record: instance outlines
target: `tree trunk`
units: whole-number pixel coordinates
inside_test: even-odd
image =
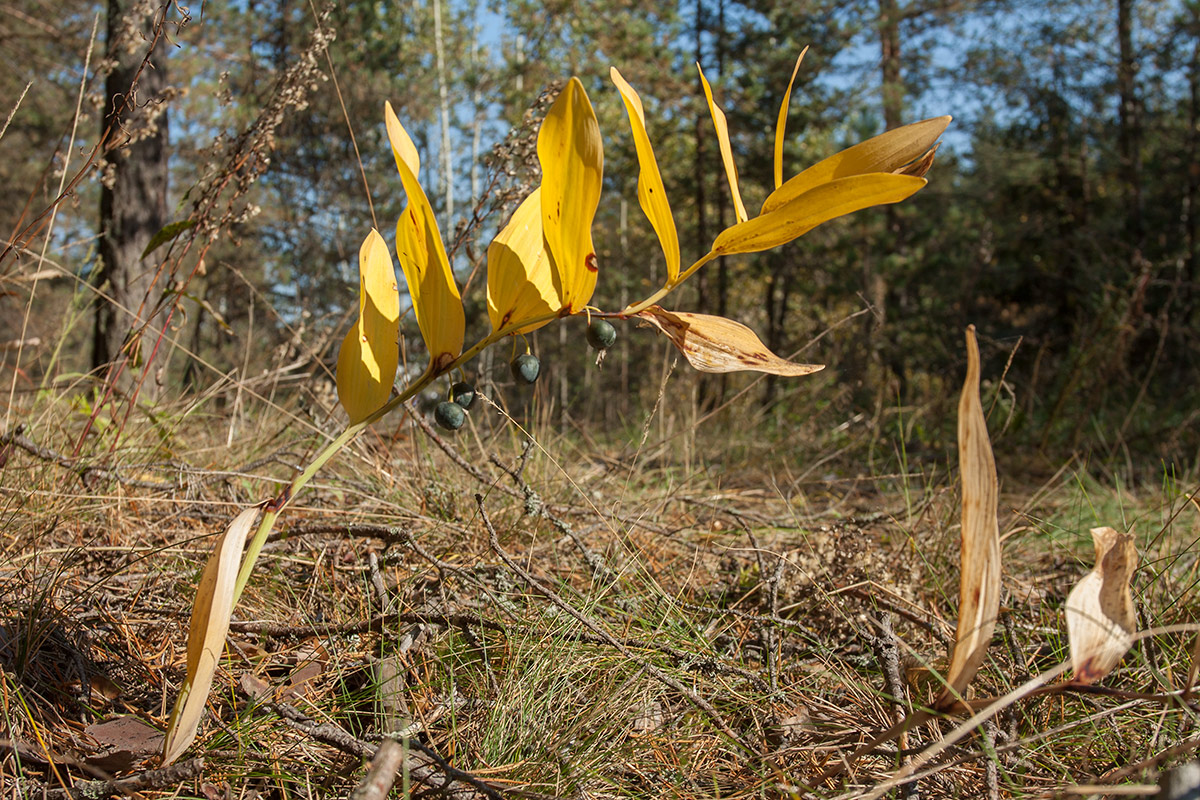
[[[1200,211],[1197,207],[1200,197],[1200,128],[1200,38],[1198,38],[1193,47],[1189,80],[1190,88],[1187,143],[1187,182],[1185,200],[1185,239],[1187,248],[1185,257],[1188,264],[1188,273],[1194,286],[1200,285],[1200,242],[1198,238],[1197,216]],[[1194,298],[1192,308],[1195,309],[1196,305]],[[1200,37],[1199,29],[1196,36]]]
[[[718,11],[716,35],[716,50],[718,73],[723,81],[725,77],[726,61],[725,0],[718,0]],[[729,274],[728,258],[722,255],[718,259],[717,298],[717,314],[723,317],[727,315]],[[717,222],[718,230],[725,230],[728,204],[726,192],[717,191]]]
[[[901,13],[896,0],[879,0],[879,17],[878,21],[881,47],[881,89],[885,126],[888,131],[898,127],[902,124],[904,89],[901,80],[900,41],[900,29]]]
[[[790,307],[790,297],[794,281],[795,266],[790,263],[781,268],[772,267],[765,280],[764,302],[767,313],[766,345],[769,350],[781,356],[787,357],[789,353],[783,352],[787,332],[787,318]],[[761,403],[764,408],[768,408],[774,403],[780,381],[777,376],[768,374],[766,378]]]
[[[1140,116],[1136,92],[1137,57],[1133,49],[1132,35],[1134,0],[1117,0],[1117,19],[1119,55],[1117,73],[1119,100],[1119,116],[1118,149],[1128,212],[1127,229],[1135,251],[1134,259],[1139,259],[1144,242],[1143,206],[1141,179],[1141,146]]]
[[[444,54],[444,42],[440,0],[434,0],[433,7],[436,70],[439,102],[441,165],[443,183],[445,223],[443,229],[448,233],[453,233],[454,197],[454,180],[452,159],[450,107],[448,93]]]
[[[482,184],[481,158],[482,132],[486,111],[482,90],[483,74],[484,67],[480,55],[480,45],[481,33],[478,15],[478,1],[474,0],[469,7],[472,20],[472,39],[470,64],[472,73],[471,103],[473,111],[470,168],[470,200],[472,204],[481,202]]]
[[[723,317],[727,316],[729,287],[729,259],[725,256],[719,256],[717,265],[716,310],[717,315]],[[722,374],[701,382],[704,389],[702,400],[704,406],[715,408],[723,403],[728,385],[728,375]],[[718,6],[716,36],[716,52],[718,72],[723,82],[726,76],[726,55],[725,0],[718,0]],[[717,191],[717,230],[722,231],[726,228],[729,196],[727,191]]]
[[[776,297],[774,271],[769,271],[763,280],[764,292],[763,301],[767,313],[766,323],[765,342],[768,349],[778,354],[778,342],[780,334],[777,328],[779,321],[776,309]],[[773,403],[777,388],[776,376],[767,374],[761,400],[761,404],[765,409]]]
[[[106,78],[103,130],[109,130],[105,155],[106,165],[101,188],[99,245],[101,294],[94,323],[93,364],[98,367],[129,357],[130,363],[122,372],[122,382],[131,386],[138,372],[156,367],[150,362],[160,335],[155,324],[159,296],[165,287],[166,279],[158,280],[154,255],[143,261],[142,254],[150,240],[167,223],[168,131],[164,91],[166,87],[165,46],[155,46],[152,62],[142,65],[153,36],[153,15],[147,15],[145,6],[125,0],[108,0],[108,54],[116,65]],[[158,382],[151,380],[142,384],[142,395],[154,400]]]
[[[701,101],[695,121],[695,127],[694,200],[696,208],[696,224],[697,256],[707,252],[711,243],[707,234],[706,195],[705,187],[708,171],[705,162],[705,132],[707,128],[707,109]],[[704,4],[702,0],[696,0],[695,29],[695,60],[698,64],[702,58]],[[707,305],[705,271],[700,269],[693,282],[697,285],[698,297],[698,311],[705,311]],[[702,97],[702,88],[697,96]]]
[[[903,13],[897,0],[878,0],[878,24],[880,40],[881,103],[886,130],[892,130],[903,125],[904,91],[901,72],[901,46],[900,25]],[[879,266],[880,259],[863,258],[863,289],[875,312],[864,317],[866,348],[873,360],[883,363],[903,387],[905,370],[902,354],[878,331],[886,325],[892,290],[889,279]],[[899,214],[895,205],[887,205],[883,211],[886,234],[883,240],[887,248],[897,253],[901,248]]]

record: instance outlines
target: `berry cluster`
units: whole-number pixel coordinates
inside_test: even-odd
[[[478,397],[475,387],[470,382],[457,382],[451,388],[452,400],[439,403],[434,412],[435,421],[442,428],[451,431],[456,431],[462,427],[466,418],[466,412],[474,406]]]

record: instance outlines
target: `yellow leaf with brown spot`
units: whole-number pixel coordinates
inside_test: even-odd
[[[744,371],[754,371],[783,376],[803,376],[822,370],[825,366],[791,362],[776,355],[767,348],[752,330],[738,322],[717,316],[668,311],[655,305],[636,314],[666,335],[694,368],[702,372],[721,373]]]
[[[447,257],[432,207],[418,179],[420,161],[414,144],[394,113],[390,103],[385,103],[385,114],[387,131],[408,204],[398,219],[396,233],[397,254],[405,277],[417,322],[430,355],[430,369],[439,373],[462,352],[465,330],[465,317],[460,294]]]
[[[577,313],[587,305],[595,290],[598,268],[591,228],[600,198],[603,173],[603,147],[598,123],[582,83],[576,78],[571,78],[549,110],[539,130],[537,152],[542,171],[541,204],[543,232],[558,292],[565,313]]]

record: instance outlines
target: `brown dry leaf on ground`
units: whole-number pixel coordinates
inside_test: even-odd
[[[968,368],[959,404],[958,427],[958,444],[962,489],[961,562],[959,617],[946,687],[935,705],[943,709],[955,706],[983,662],[997,619],[1001,586],[1001,556],[997,515],[998,487],[995,464],[980,397],[980,359],[974,326],[969,326],[966,333]]]
[[[1118,532],[1109,526],[1091,529],[1095,550],[1095,566],[1072,590],[1066,601],[1066,614],[1074,678],[1077,683],[1090,684],[1102,679],[1118,664],[1131,645],[1136,619],[1130,587],[1130,582],[1138,560],[1132,534]]]
[[[803,376],[823,370],[824,366],[791,362],[772,353],[749,327],[724,317],[668,311],[658,306],[651,306],[637,315],[664,333],[694,368],[702,372],[721,373],[744,371],[757,371],[783,376]]]

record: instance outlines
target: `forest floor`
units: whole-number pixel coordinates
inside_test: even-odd
[[[1159,774],[1200,748],[1197,703],[1185,690],[1196,681],[1192,633],[1139,641],[1097,692],[1041,696],[1009,705],[926,762],[927,750],[964,721],[947,716],[916,727],[849,763],[856,749],[935,696],[953,636],[958,598],[959,488],[947,454],[911,463],[899,446],[873,464],[849,454],[793,462],[787,444],[719,432],[662,436],[648,426],[608,445],[577,431],[526,438],[511,424],[488,427],[488,408],[450,441],[399,417],[378,426],[338,457],[283,515],[239,605],[198,738],[180,762],[158,770],[162,733],[184,671],[188,618],[197,580],[213,541],[240,509],[272,494],[321,438],[296,420],[194,417],[166,427],[161,417],[124,436],[104,469],[67,458],[82,426],[41,424],[0,444],[0,798],[129,795],[212,799],[348,797],[387,732],[411,736],[402,790],[479,797],[873,797],[906,765],[921,776],[889,797],[1098,797],[1149,793]],[[1096,478],[1082,459],[1016,468],[1000,455],[1003,607],[987,659],[971,691],[975,698],[997,697],[1069,658],[1062,604],[1070,588],[1092,567],[1091,526],[1108,525],[1136,533],[1141,561],[1133,586],[1142,629],[1198,619],[1197,507],[1187,478],[1171,474],[1140,488]]]

